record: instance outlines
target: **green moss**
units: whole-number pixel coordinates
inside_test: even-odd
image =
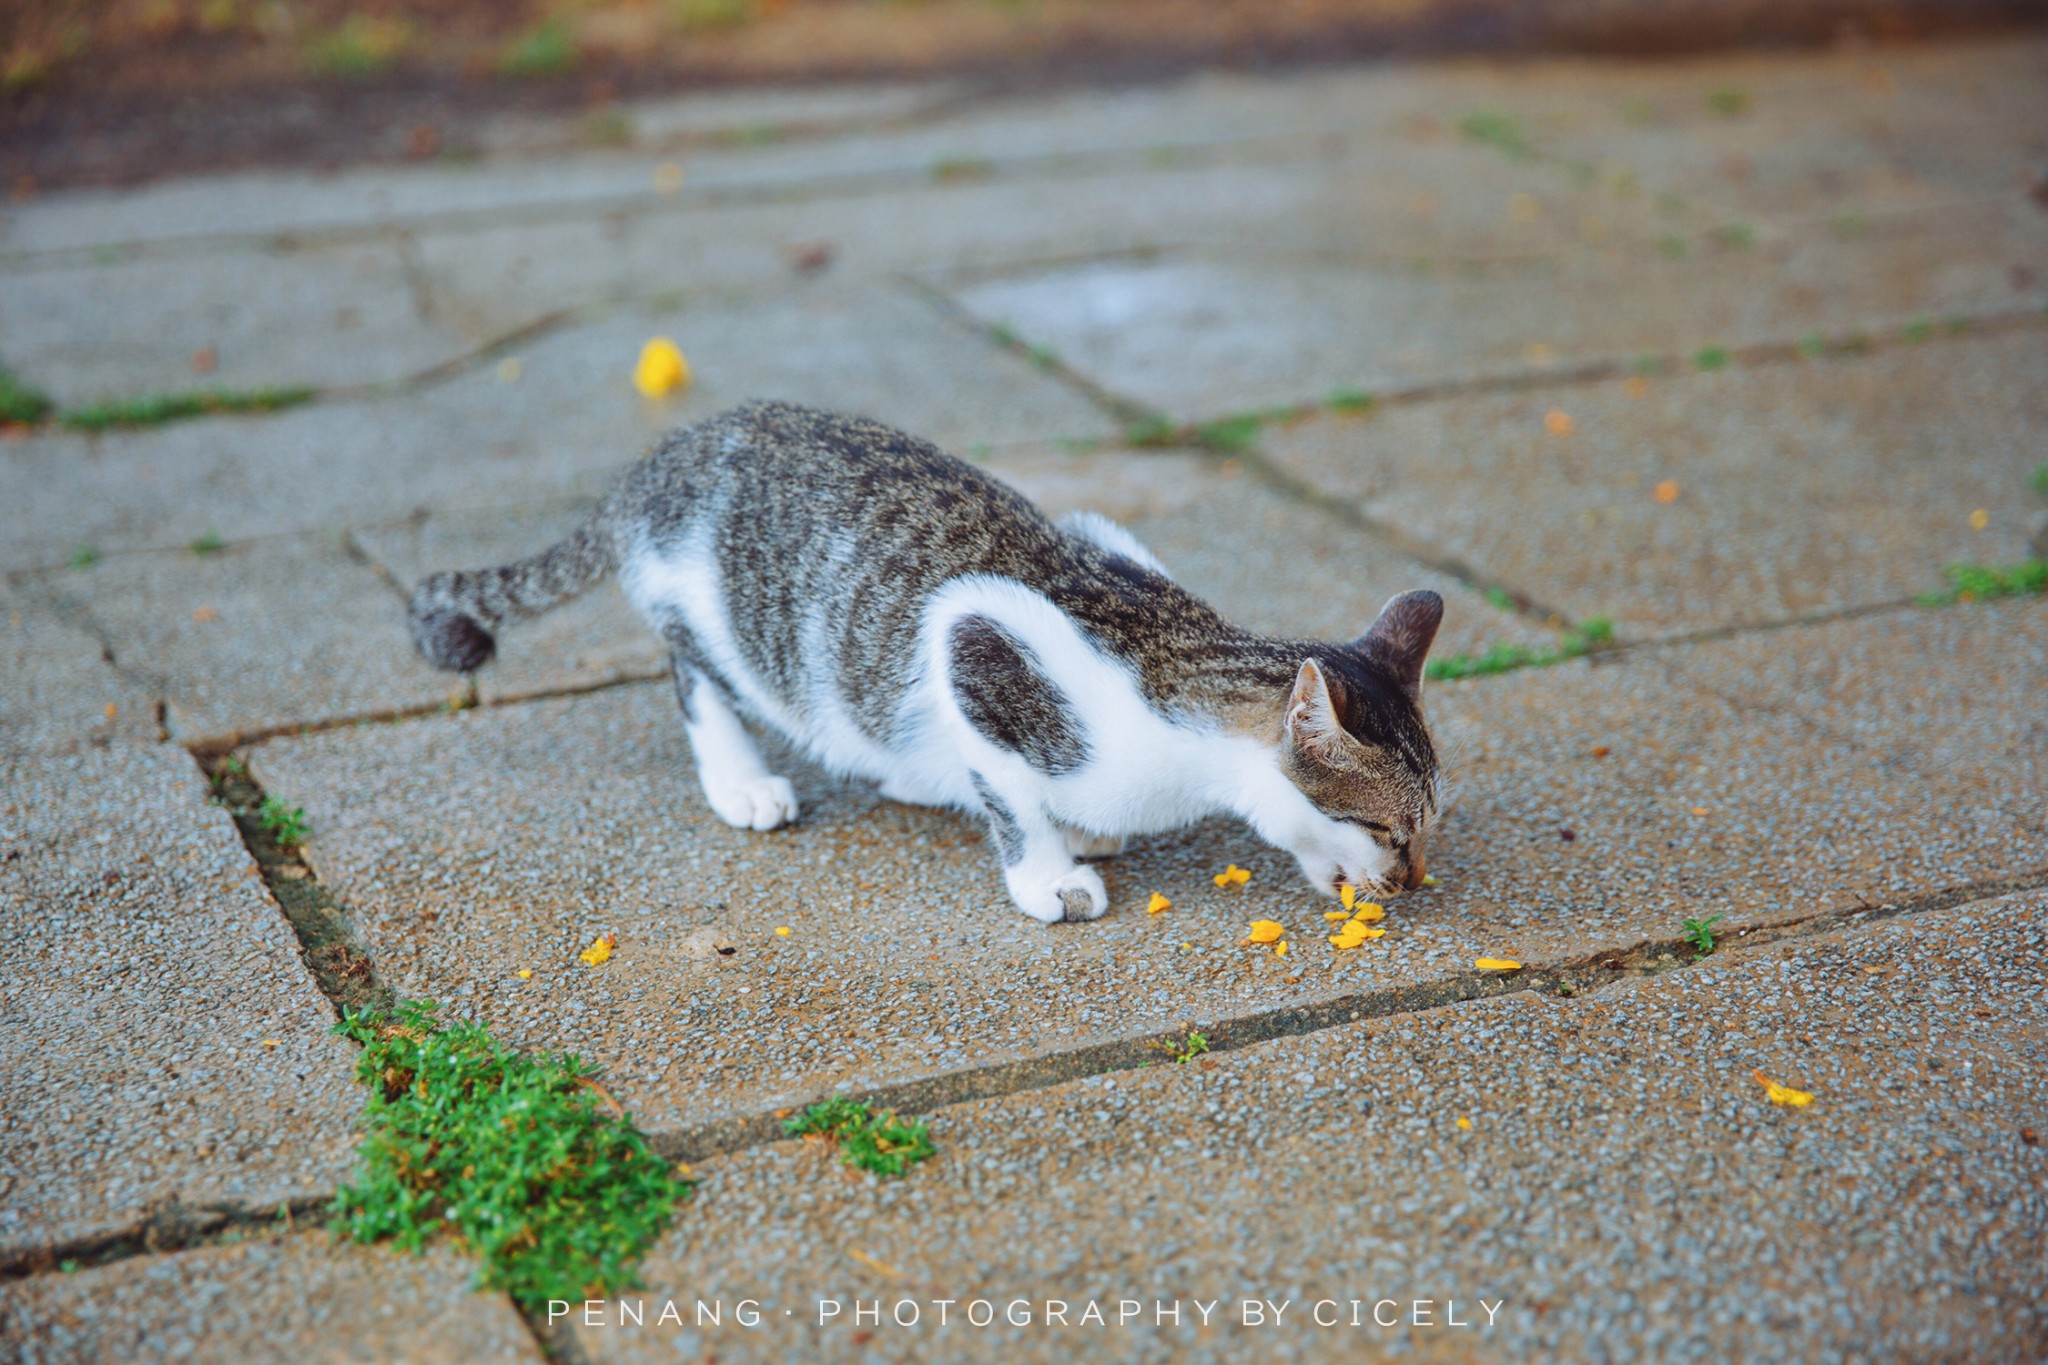
[[[51,412],[53,405],[47,395],[23,383],[5,366],[0,366],[0,423],[15,424],[30,424],[39,422]]]
[[[2044,497],[2048,497],[2048,463],[2036,467],[2031,476],[2030,481],[2031,485],[2036,492]]]
[[[75,570],[87,569],[98,563],[101,557],[98,548],[90,544],[78,544],[72,551],[67,560],[68,566]]]
[[[1479,654],[1459,654],[1430,659],[1425,666],[1425,677],[1431,680],[1449,680],[1502,673],[1526,668],[1547,666],[1581,657],[1610,646],[1615,638],[1612,622],[1604,616],[1595,616],[1564,633],[1556,645],[1531,645],[1515,642],[1499,642]]]
[[[217,553],[225,547],[225,541],[218,531],[209,529],[191,542],[189,549],[196,555],[205,556]]]
[[[313,39],[308,45],[305,54],[307,65],[317,73],[346,78],[361,78],[377,74],[391,67],[410,45],[413,36],[410,25],[403,19],[351,14],[336,28]]]
[[[310,831],[308,821],[303,809],[295,806],[289,807],[277,796],[266,796],[257,812],[257,820],[260,828],[274,839],[280,849],[289,850],[302,847]]]
[[[839,1145],[843,1162],[886,1178],[902,1177],[912,1166],[937,1154],[924,1121],[902,1119],[890,1111],[875,1111],[870,1105],[840,1095],[812,1106],[785,1122],[785,1131],[794,1136],[819,1135]]]
[[[1675,234],[1666,234],[1660,238],[1659,249],[1667,257],[1673,259],[1682,259],[1688,254],[1688,247],[1684,238]]]
[[[672,8],[680,25],[686,29],[697,30],[727,28],[744,25],[754,17],[753,0],[673,0]]]
[[[497,68],[501,75],[522,78],[542,77],[561,74],[570,70],[576,65],[579,55],[577,47],[566,25],[554,18],[538,23],[510,41],[498,57]]]
[[[248,390],[207,390],[179,393],[153,393],[136,398],[92,404],[63,411],[57,419],[67,428],[85,431],[154,426],[173,421],[214,414],[276,411],[312,400],[316,391],[306,385]]]
[[[1231,416],[1207,423],[1198,428],[1195,434],[1200,443],[1216,451],[1235,454],[1249,449],[1256,441],[1263,419],[1261,414],[1248,413]]]
[[[1724,117],[1735,117],[1746,113],[1750,107],[1750,96],[1738,87],[1719,87],[1709,93],[1706,99],[1709,109]]]
[[[479,1287],[504,1291],[530,1309],[553,1299],[596,1297],[639,1284],[636,1264],[693,1186],[650,1149],[645,1138],[591,1080],[585,1063],[572,1054],[522,1054],[496,1043],[478,1023],[441,1024],[433,1002],[411,1002],[391,1014],[351,1011],[337,1030],[363,1046],[355,1076],[368,1090],[359,1181],[340,1190],[334,1205],[343,1233],[362,1243],[389,1241],[415,1253],[444,1230],[480,1259]]]
[[[1126,444],[1135,447],[1161,447],[1173,444],[1179,430],[1171,420],[1163,416],[1153,416],[1130,423],[1125,429],[1123,439]]]
[[[1932,322],[1925,318],[1915,318],[1906,325],[1902,334],[1907,343],[1917,344],[1925,341],[1933,335],[1934,327]]]
[[[1709,345],[1700,348],[1695,354],[1694,363],[1699,370],[1712,372],[1725,368],[1730,358],[1730,353],[1724,348],[1717,345]]]
[[[1458,123],[1458,131],[1467,138],[1493,148],[1514,159],[1527,159],[1534,156],[1534,148],[1526,139],[1512,115],[1496,111],[1478,111],[1465,116]]]
[[[1374,405],[1376,400],[1371,393],[1356,389],[1344,388],[1333,391],[1325,400],[1325,406],[1335,412],[1355,414],[1370,410]]]
[[[1993,600],[2006,597],[2039,595],[2048,590],[2048,560],[2029,559],[2010,566],[1991,566],[1952,562],[1944,568],[1943,574],[1949,585],[1946,590],[1924,594],[1917,600],[1925,606]]]

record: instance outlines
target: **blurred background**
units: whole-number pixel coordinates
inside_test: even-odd
[[[622,99],[721,87],[944,75],[971,78],[978,89],[1144,80],[1203,66],[1248,68],[1462,53],[1580,52],[1644,56],[1739,46],[1885,40],[1999,28],[2042,16],[2037,0],[377,0],[12,0],[0,9],[0,170],[18,198],[37,189],[239,165],[468,156],[505,148],[509,113],[582,114],[570,134],[598,146],[630,137]]]

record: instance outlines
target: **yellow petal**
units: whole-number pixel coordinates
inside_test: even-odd
[[[792,931],[788,926],[779,926],[774,931],[777,936],[782,937],[789,937]]]
[[[659,398],[687,388],[693,379],[687,360],[674,341],[666,337],[656,337],[648,341],[643,347],[633,373],[633,385],[646,398]]]
[[[1348,884],[1339,887],[1339,900],[1347,912],[1354,907],[1356,893],[1355,888]]]
[[[589,965],[596,966],[608,961],[616,944],[616,934],[609,934],[595,939],[592,944],[579,955],[580,959]]]
[[[1268,920],[1258,920],[1251,924],[1248,931],[1249,940],[1253,943],[1270,943],[1279,940],[1285,931],[1283,926],[1277,922]]]
[[[1378,903],[1366,902],[1359,906],[1354,916],[1356,922],[1368,924],[1377,922],[1385,918],[1384,908]]]
[[[1521,969],[1523,964],[1516,960],[1482,957],[1475,960],[1475,967],[1484,970],[1513,971]]]
[[[1347,927],[1347,932],[1353,932],[1361,939],[1377,939],[1384,936],[1387,931],[1381,928],[1370,927],[1353,920]]]
[[[1171,907],[1171,901],[1160,893],[1155,892],[1151,894],[1146,909],[1148,914],[1156,915],[1165,911]]]
[[[1814,1098],[1812,1094],[1785,1086],[1765,1076],[1759,1071],[1753,1071],[1753,1077],[1766,1087],[1766,1097],[1774,1103],[1791,1107],[1802,1108],[1810,1104]]]
[[[1323,918],[1327,921],[1332,922],[1343,921],[1349,919],[1345,911],[1333,911],[1323,912]]]

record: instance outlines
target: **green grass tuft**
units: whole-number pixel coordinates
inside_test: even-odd
[[[1509,672],[1525,668],[1547,666],[1575,659],[1611,646],[1614,640],[1614,628],[1610,619],[1596,615],[1565,632],[1556,645],[1531,645],[1515,642],[1498,642],[1479,654],[1458,654],[1429,659],[1425,666],[1425,677],[1430,680],[1450,680]]]
[[[1166,1053],[1175,1065],[1187,1065],[1211,1050],[1210,1040],[1206,1034],[1191,1030],[1182,1040],[1153,1043],[1152,1046]]]
[[[226,542],[218,531],[209,529],[193,540],[189,547],[192,553],[202,557],[217,553],[223,549]]]
[[[74,430],[89,431],[153,426],[204,415],[277,411],[312,400],[316,390],[303,386],[245,390],[208,390],[180,393],[155,393],[132,399],[110,401],[64,410],[58,417],[63,426]]]
[[[1220,452],[1234,454],[1250,449],[1256,441],[1262,422],[1260,414],[1239,414],[1207,423],[1198,428],[1196,435],[1201,444]]]
[[[2048,498],[2048,462],[2036,467],[2030,478],[2030,483],[2035,492]]]
[[[1700,348],[1695,354],[1694,363],[1699,370],[1712,372],[1726,367],[1730,357],[1726,348],[1716,345],[1709,345]]]
[[[1707,104],[1712,111],[1725,117],[1735,117],[1747,112],[1750,106],[1750,98],[1746,92],[1736,87],[1720,87],[1710,92],[1707,97]]]
[[[264,832],[272,837],[281,849],[289,850],[302,847],[310,832],[309,822],[302,808],[294,806],[288,807],[279,797],[267,795],[257,813],[258,824]]]
[[[1528,159],[1536,155],[1533,146],[1529,143],[1512,115],[1496,111],[1479,111],[1467,115],[1459,121],[1458,131],[1467,138],[1493,148],[1515,160]]]
[[[4,366],[0,366],[0,424],[33,424],[41,421],[51,412],[53,405],[47,395],[21,382]]]
[[[98,563],[101,557],[100,551],[94,545],[81,543],[74,547],[67,561],[69,568],[76,570],[87,569]]]
[[[510,41],[500,54],[497,64],[499,74],[519,78],[541,77],[561,74],[572,69],[578,61],[579,53],[575,42],[566,25],[550,18],[535,25]]]
[[[1711,954],[1716,946],[1716,940],[1712,926],[1724,916],[1718,913],[1705,919],[1687,918],[1682,923],[1682,933],[1700,956]]]
[[[352,13],[337,28],[315,38],[308,44],[305,54],[307,64],[314,72],[337,77],[359,79],[377,74],[390,68],[412,43],[412,27],[402,18],[382,18]]]
[[[868,1104],[842,1095],[813,1105],[784,1123],[786,1133],[796,1136],[816,1134],[838,1143],[844,1163],[886,1178],[900,1178],[910,1167],[935,1155],[937,1150],[930,1140],[927,1125],[921,1120],[905,1120],[889,1111],[876,1111]]]
[[[409,1002],[391,1014],[351,1011],[336,1030],[364,1047],[355,1075],[369,1091],[359,1182],[341,1189],[333,1205],[342,1229],[360,1244],[387,1240],[416,1253],[439,1231],[449,1231],[480,1259],[479,1288],[503,1291],[529,1309],[553,1299],[591,1298],[638,1285],[637,1262],[694,1186],[649,1149],[646,1139],[588,1078],[588,1067],[574,1054],[523,1054],[498,1044],[479,1023],[441,1024],[433,1002]]]
[[[1923,605],[1939,605],[1993,600],[2006,597],[2039,595],[2048,590],[2048,560],[2029,559],[2007,567],[1954,563],[1945,566],[1943,573],[1949,584],[1946,590],[1924,594],[1917,600]]]
[[[1374,406],[1376,400],[1372,394],[1363,390],[1346,388],[1333,391],[1325,400],[1325,406],[1335,412],[1356,414],[1366,412]]]
[[[1172,444],[1178,435],[1178,429],[1168,417],[1154,416],[1132,422],[1125,429],[1123,437],[1126,444],[1136,447],[1162,447]]]

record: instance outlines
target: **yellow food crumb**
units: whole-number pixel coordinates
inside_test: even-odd
[[[1249,882],[1250,872],[1231,862],[1224,871],[1214,875],[1213,880],[1216,886],[1223,887],[1233,884],[1242,885]]]
[[[1523,964],[1517,960],[1485,957],[1475,959],[1475,967],[1484,970],[1513,971],[1521,969]]]
[[[616,945],[616,934],[607,934],[594,940],[592,944],[579,955],[582,961],[589,965],[596,966],[609,960]]]
[[[774,931],[777,936],[782,937],[790,937],[792,930],[787,926],[778,926]]]
[[[1753,1071],[1754,1078],[1766,1087],[1766,1096],[1773,1103],[1798,1108],[1807,1107],[1813,1100],[1812,1094],[1785,1086],[1765,1076],[1759,1071]]]
[[[110,702],[105,704],[104,709],[104,715],[106,719],[111,720],[115,719],[118,714],[118,704]]]
[[[645,397],[658,398],[686,389],[692,381],[692,374],[688,363],[676,343],[668,337],[657,337],[649,340],[643,347],[633,373],[633,385]]]
[[[1276,956],[1285,956],[1288,950],[1288,943],[1283,940],[1275,945],[1274,951]]]
[[[1575,422],[1568,414],[1559,409],[1551,409],[1545,415],[1543,421],[1546,432],[1556,436],[1564,436],[1572,434],[1575,430]]]
[[[1665,480],[1657,484],[1653,490],[1653,495],[1656,501],[1662,504],[1669,504],[1675,502],[1680,494],[1680,486],[1675,480]]]
[[[1370,924],[1375,923],[1385,918],[1384,908],[1378,903],[1367,902],[1358,906],[1353,918],[1357,922],[1364,924]]]
[[[192,611],[192,620],[199,623],[209,622],[217,619],[218,613],[215,608],[208,606],[202,606]]]
[[[1986,509],[1979,508],[1971,512],[1968,519],[1970,527],[1974,530],[1983,531],[1989,524],[1989,515]]]
[[[1160,893],[1154,892],[1149,898],[1146,910],[1149,915],[1157,915],[1169,909],[1172,903],[1169,899]]]
[[[1469,1131],[1472,1127],[1471,1120],[1467,1117],[1461,1117],[1457,1119],[1457,1127],[1461,1130]]]
[[[1691,808],[1691,813],[1696,816],[1705,816],[1709,814],[1709,808],[1702,806],[1695,806]]]
[[[531,968],[523,968],[518,970],[517,975],[520,980],[530,980],[534,974]]]
[[[1248,935],[1249,941],[1256,944],[1270,943],[1279,940],[1285,931],[1283,926],[1277,922],[1269,920],[1256,920],[1249,926]]]

